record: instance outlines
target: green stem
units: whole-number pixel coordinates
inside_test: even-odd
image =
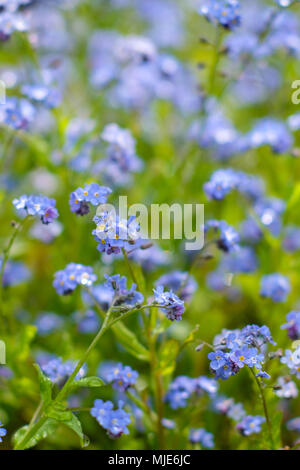
[[[147,330],[149,350],[150,352],[150,360],[151,374],[153,378],[154,382],[154,386],[155,398],[157,417],[156,421],[157,429],[157,433],[159,448],[161,450],[165,449],[165,445],[164,428],[162,424],[162,420],[164,416],[163,388],[161,374],[158,365],[155,343],[156,343],[156,337],[153,336],[152,331],[152,323],[150,320],[149,325]],[[151,315],[153,315],[153,311],[151,311]]]
[[[261,382],[256,375],[252,368],[249,368],[255,380],[259,390],[263,406],[264,413],[266,420],[267,425],[271,449],[274,450],[274,443],[273,439],[271,423],[268,411],[267,405],[263,388]]]
[[[222,41],[222,37],[223,37],[221,29],[218,26],[216,29],[216,36],[214,46],[214,54],[212,63],[209,75],[209,85],[208,89],[209,95],[212,95],[214,91],[218,64],[220,59],[220,48]]]

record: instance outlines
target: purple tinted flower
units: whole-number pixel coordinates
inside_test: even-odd
[[[287,329],[288,333],[288,335],[292,340],[296,340],[300,338],[300,311],[292,311],[286,315],[287,323],[284,324],[280,327],[283,329]]]
[[[153,289],[155,302],[161,306],[163,311],[169,320],[174,321],[174,320],[179,321],[181,320],[185,309],[184,302],[175,294],[171,291],[164,291],[164,286],[157,286],[157,288]]]
[[[89,211],[89,204],[96,206],[101,204],[105,204],[107,200],[107,196],[112,192],[111,189],[103,186],[99,186],[97,183],[92,183],[87,185],[83,188],[78,188],[73,192],[71,193],[69,202],[70,204],[71,211],[79,215],[86,215]]]
[[[40,196],[32,195],[28,196],[24,195],[19,198],[13,199],[13,204],[19,213],[22,215],[39,216],[43,224],[47,224],[52,223],[54,219],[58,217],[58,212],[56,208],[56,201],[45,196]]]

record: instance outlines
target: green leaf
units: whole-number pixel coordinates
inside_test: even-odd
[[[40,387],[40,391],[41,397],[45,405],[46,405],[51,402],[52,398],[52,383],[50,379],[44,375],[38,364],[33,364],[36,369],[38,373]]]
[[[131,265],[135,276],[136,282],[137,280],[138,290],[142,293],[146,292],[145,291],[146,286],[145,279],[142,268],[141,266],[134,263],[132,263]]]
[[[280,411],[274,413],[271,418],[271,422],[273,441],[275,451],[276,450],[280,449],[282,446],[281,432],[281,428],[283,413]]]
[[[35,435],[34,437],[29,440],[25,447],[25,449],[27,449],[35,446],[40,440],[44,439],[49,435],[53,434],[56,430],[58,426],[59,422],[53,419],[49,418],[48,418]],[[13,442],[14,446],[17,446],[23,439],[28,429],[28,425],[21,427],[14,435],[13,438]]]
[[[158,366],[163,376],[168,376],[172,375],[176,365],[176,360],[178,353],[179,349],[179,345],[178,341],[174,339],[170,339],[163,344],[159,352],[159,364]]]
[[[88,387],[101,387],[105,385],[107,385],[101,379],[95,376],[91,376],[89,377],[85,377],[78,380],[74,380],[74,381],[71,386],[71,388]]]
[[[118,340],[125,349],[131,354],[138,359],[142,361],[149,361],[149,352],[138,340],[135,334],[131,331],[120,321],[117,324],[112,326],[112,330]]]
[[[61,403],[57,402],[51,402],[47,408],[46,407],[45,413],[47,417],[52,418],[58,421],[64,421],[62,422],[68,421],[72,419],[72,413],[69,409],[68,411],[65,406]]]
[[[79,419],[78,419],[76,415],[72,414],[72,416],[70,420],[64,422],[64,426],[65,425],[71,429],[78,435],[80,439],[80,443],[81,447],[86,447],[89,443],[89,441],[83,433],[81,423]]]

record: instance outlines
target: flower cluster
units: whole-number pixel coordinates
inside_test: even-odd
[[[94,170],[104,175],[106,179],[110,184],[119,186],[127,184],[130,180],[131,173],[140,171],[142,167],[141,161],[136,154],[135,145],[135,141],[131,134],[128,130],[120,128],[117,124],[112,123],[105,126],[101,135],[102,140],[108,144],[107,154],[106,158],[99,161],[95,166]]]
[[[102,253],[112,254],[112,253],[116,254],[120,253],[121,249],[126,247],[128,243],[133,245],[139,237],[139,225],[136,221],[136,218],[132,216],[127,220],[118,218],[120,217],[112,212],[105,211],[94,217],[94,221],[96,224],[96,228],[92,232],[96,241],[99,243],[97,249]]]
[[[128,434],[129,432],[127,427],[130,423],[130,416],[127,412],[122,409],[123,405],[123,401],[119,401],[118,405],[118,409],[114,409],[114,404],[110,401],[105,402],[100,399],[94,400],[94,406],[91,410],[91,414],[105,430],[107,430],[109,437],[113,438],[117,438],[124,434]]]
[[[41,220],[43,224],[48,224],[58,217],[58,212],[56,208],[56,201],[45,196],[29,195],[31,196],[23,195],[21,197],[13,200],[13,204],[17,210],[20,215],[25,216],[38,216]]]
[[[134,370],[129,366],[124,365],[120,363],[115,364],[109,364],[103,369],[100,365],[100,371],[103,370],[103,372],[101,375],[106,382],[112,383],[112,386],[117,390],[121,392],[125,392],[129,388],[136,384],[138,376],[138,372]]]
[[[93,269],[89,266],[85,266],[81,264],[69,263],[64,270],[56,271],[53,285],[59,295],[67,295],[72,293],[78,285],[89,287],[96,281],[97,277],[93,272]]]
[[[100,186],[96,183],[90,183],[92,184],[85,185],[84,188],[78,188],[70,194],[70,205],[71,211],[78,215],[82,216],[88,214],[90,210],[89,204],[96,206],[101,204],[105,204],[107,200],[107,196],[112,192],[110,188],[106,187]]]
[[[184,408],[187,406],[187,401],[193,394],[200,395],[206,393],[211,396],[215,395],[218,389],[218,383],[213,379],[203,376],[197,378],[193,378],[186,376],[178,376],[172,381],[170,385],[167,393],[165,397],[165,401],[168,402],[169,406],[173,409]]]
[[[181,320],[185,309],[184,302],[175,294],[171,291],[164,291],[164,286],[157,286],[157,288],[153,289],[155,302],[162,307],[164,313],[169,320],[174,321],[174,320],[179,321]]]
[[[240,5],[238,0],[209,0],[200,8],[199,13],[207,18],[211,22],[215,24],[219,24],[223,27],[227,29],[231,30],[235,28],[240,25],[241,20],[240,11]]]
[[[63,385],[67,379],[71,376],[76,366],[76,362],[70,361],[70,360],[63,362],[61,358],[56,358],[51,360],[47,363],[40,366],[45,375],[50,378],[51,381],[59,385]],[[85,367],[82,367],[79,371],[75,378],[76,381],[84,376],[86,372]]]
[[[108,289],[114,291],[114,306],[126,306],[131,307],[142,304],[144,297],[141,293],[136,290],[137,286],[133,283],[130,289],[127,289],[127,280],[125,276],[121,276],[119,274],[111,276],[105,275],[106,281],[104,285]]]
[[[261,352],[263,347],[267,343],[273,343],[269,329],[265,326],[259,327],[256,325],[249,325],[241,330],[232,331],[226,330],[215,338],[214,343],[216,350],[207,354],[210,361],[210,367],[216,377],[225,380],[231,376],[236,374],[245,366],[256,369],[257,371],[256,375],[262,377],[269,378],[268,374],[262,370],[265,355]]]
[[[235,190],[255,201],[263,195],[264,191],[264,186],[260,179],[252,175],[249,175],[243,172],[229,168],[225,169],[216,170],[211,176],[210,180],[204,184],[204,191],[209,199],[219,200],[223,200],[226,195]]]

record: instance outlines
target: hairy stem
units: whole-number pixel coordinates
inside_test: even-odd
[[[249,368],[255,380],[258,387],[262,402],[263,406],[264,413],[266,420],[268,431],[270,444],[272,451],[274,448],[274,443],[273,439],[271,423],[269,415],[266,401],[263,387],[260,380],[258,378],[252,368]]]

